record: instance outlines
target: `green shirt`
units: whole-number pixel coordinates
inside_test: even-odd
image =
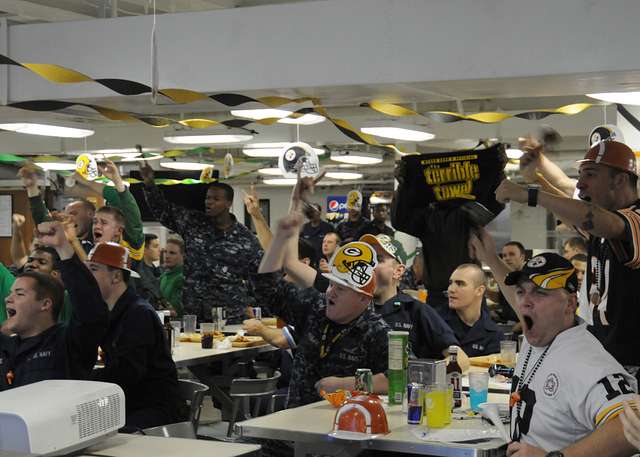
[[[141,261],[144,253],[144,238],[143,225],[140,210],[134,197],[128,189],[121,193],[111,186],[105,186],[103,189],[103,197],[108,205],[120,209],[124,215],[125,221],[124,235],[121,244],[128,249],[132,260]]]
[[[15,279],[9,270],[0,262],[0,323],[4,322],[7,318],[6,311],[6,307],[5,298],[9,295],[10,291]]]
[[[165,271],[160,277],[160,290],[162,295],[171,305],[175,310],[178,316],[182,316],[183,312],[182,303],[182,293],[184,280],[183,271],[183,266],[177,266],[173,268]]]

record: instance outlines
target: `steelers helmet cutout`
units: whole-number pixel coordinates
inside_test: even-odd
[[[600,125],[594,128],[591,132],[589,136],[588,147],[590,148],[598,143],[602,141],[615,141],[624,143],[624,139],[623,135],[621,131],[617,126],[610,124],[606,124],[604,125]]]
[[[527,266],[531,268],[539,268],[545,265],[546,263],[546,259],[542,256],[535,256],[527,262]]]
[[[96,159],[92,155],[87,153],[83,153],[77,157],[76,162],[76,172],[86,180],[91,181],[97,179],[100,175]]]
[[[298,174],[298,168],[300,168],[300,177],[316,177],[320,172],[319,160],[316,153],[310,145],[300,142],[288,144],[280,151],[278,164],[280,170],[285,178],[296,178]]]
[[[201,171],[200,178],[199,176],[200,181],[207,181],[212,180],[213,176],[214,168],[213,166],[208,166]]]
[[[356,190],[348,192],[346,206],[348,210],[357,210],[357,211],[361,210],[362,206],[363,197],[361,192]]]

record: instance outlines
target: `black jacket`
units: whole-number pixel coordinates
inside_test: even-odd
[[[0,334],[0,391],[48,379],[88,379],[97,358],[98,345],[105,334],[108,326],[108,308],[101,298],[97,284],[91,272],[74,255],[72,259],[61,261],[62,278],[70,295],[72,304],[72,314],[69,324],[59,324],[54,325],[37,336],[23,339],[15,335],[10,337]],[[79,294],[78,291],[87,289],[94,290],[92,294]],[[8,375],[12,371],[14,381],[10,384]]]
[[[156,312],[147,301],[136,295],[132,288],[128,288],[118,300],[111,312],[108,332],[100,344],[105,356],[105,367],[93,371],[92,380],[116,383],[124,390],[126,402],[127,426],[143,428],[174,422],[181,420],[181,402],[179,398],[176,368],[169,349],[163,327]],[[133,418],[137,413],[145,416],[144,423],[137,423]]]

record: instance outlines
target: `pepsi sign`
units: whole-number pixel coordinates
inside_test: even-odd
[[[326,213],[347,213],[347,196],[343,195],[341,196],[327,196],[327,206]]]

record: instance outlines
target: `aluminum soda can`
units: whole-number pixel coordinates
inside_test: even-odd
[[[365,393],[373,393],[373,388],[372,371],[367,368],[357,368],[355,375],[355,390]]]
[[[413,425],[421,424],[423,414],[422,393],[424,389],[424,385],[419,383],[409,383],[407,386],[407,423]]]

